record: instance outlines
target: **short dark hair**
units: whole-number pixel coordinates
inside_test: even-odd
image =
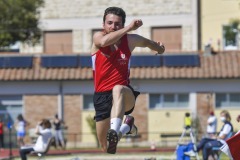
[[[23,114],[19,114],[17,117],[18,120],[20,121],[24,121],[24,119],[22,115]]]
[[[121,8],[117,7],[110,7],[106,9],[104,13],[103,20],[104,23],[106,18],[106,17],[108,14],[112,14],[122,17],[122,23],[124,26],[126,17],[125,11]]]
[[[43,119],[42,122],[42,126],[45,128],[51,128],[51,122],[47,119]]]

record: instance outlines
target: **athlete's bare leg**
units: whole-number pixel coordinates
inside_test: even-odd
[[[113,103],[111,113],[110,128],[107,133],[107,141],[109,142],[108,144],[107,153],[114,154],[116,153],[117,147],[118,142],[120,137],[119,138],[120,129],[121,127],[124,114],[127,111],[129,111],[134,107],[135,99],[134,95],[132,91],[129,87],[121,85],[117,85],[113,87],[112,93],[113,99]]]
[[[108,151],[107,150],[107,141],[106,136],[107,138],[107,133],[110,127],[110,118],[109,118],[96,122],[96,127],[98,140],[101,147],[104,152]]]
[[[133,94],[131,89],[125,86],[120,85],[116,85],[113,89],[113,105],[111,113],[111,118],[119,118],[123,119],[124,114],[125,112],[130,110],[134,107],[135,103],[135,98]],[[110,127],[110,118],[109,118],[96,122],[97,135],[98,139],[98,140],[103,151],[106,152],[107,150],[107,138],[106,140],[107,133]]]
[[[130,110],[134,107],[135,103],[135,98],[133,93],[131,89],[126,86],[120,85],[116,85],[113,89],[112,93],[113,95],[113,105],[111,113],[111,118],[118,118],[123,119],[124,113]]]

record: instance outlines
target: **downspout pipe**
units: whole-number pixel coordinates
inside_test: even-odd
[[[60,119],[64,121],[64,96],[63,89],[63,85],[62,81],[60,81],[59,86],[58,102],[58,115]]]

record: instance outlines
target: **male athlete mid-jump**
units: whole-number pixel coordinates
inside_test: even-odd
[[[93,37],[93,43],[91,51],[92,55],[92,60],[94,83],[95,90],[94,97],[94,105],[96,113],[95,115],[97,134],[98,139],[103,151],[112,154],[116,153],[117,143],[124,134],[137,134],[137,128],[134,124],[134,118],[129,115],[134,109],[136,99],[139,94],[139,92],[133,90],[133,89],[130,85],[129,77],[130,73],[129,62],[131,56],[131,52],[137,47],[146,47],[157,52],[157,53],[162,54],[165,50],[164,45],[160,42],[155,42],[136,34],[127,34],[131,31],[136,30],[143,25],[142,21],[138,19],[133,20],[128,26],[124,26],[126,15],[123,9],[116,7],[110,7],[105,10],[103,18],[103,31],[96,32]],[[128,115],[125,119],[123,125],[122,122],[124,115]]]

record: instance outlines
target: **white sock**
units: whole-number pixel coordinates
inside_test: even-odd
[[[122,124],[120,128],[120,133],[121,131],[122,135],[124,135],[130,131],[130,126],[124,123],[125,124]]]
[[[118,118],[112,118],[111,121],[110,128],[114,130],[115,130],[118,134],[122,123],[122,119]]]

